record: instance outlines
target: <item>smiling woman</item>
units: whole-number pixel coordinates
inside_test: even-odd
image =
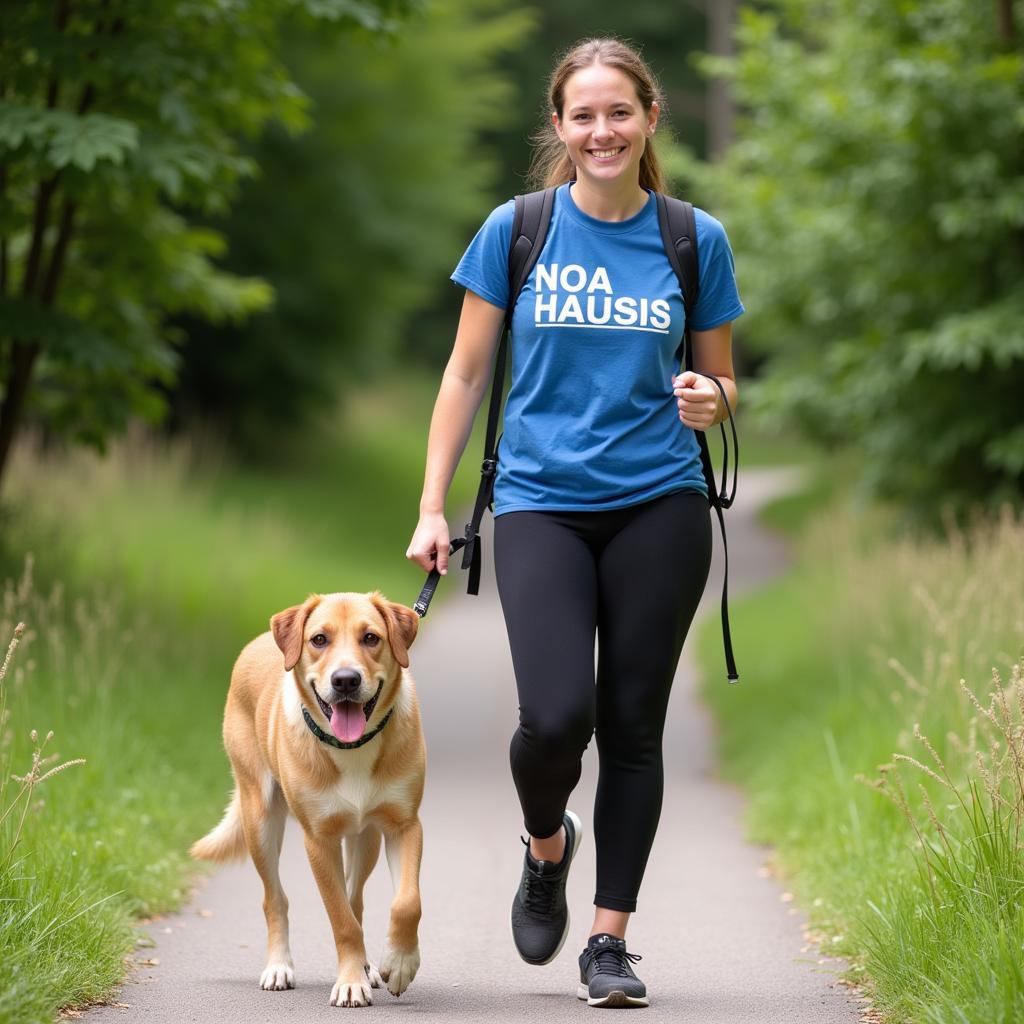
[[[463,313],[431,423],[420,518],[406,555],[426,570],[446,571],[449,545],[444,499],[480,403],[503,326],[511,330],[512,374],[493,488],[495,569],[516,677],[521,716],[510,745],[510,761],[529,840],[511,912],[512,935],[518,955],[529,964],[550,963],[565,943],[569,922],[564,886],[582,835],[582,823],[566,804],[580,778],[582,753],[595,734],[601,767],[594,817],[597,869],[594,921],[579,960],[578,997],[595,1006],[648,1006],[646,986],[633,972],[625,938],[659,820],[663,787],[661,741],[668,698],[681,648],[707,578],[710,556],[709,498],[695,433],[723,420],[727,408],[706,374],[718,376],[730,405],[736,406],[730,324],[742,313],[725,229],[712,216],[694,209],[700,298],[687,307],[659,227],[658,204],[665,185],[652,144],[661,111],[658,86],[638,53],[614,38],[579,43],[557,64],[550,82],[550,113],[538,138],[533,177],[548,193],[550,217],[541,250],[518,294],[509,287],[509,254],[513,244],[514,201],[493,210],[451,277],[466,290]],[[691,332],[694,369],[677,375],[685,327]],[[595,636],[600,660],[594,672]]]

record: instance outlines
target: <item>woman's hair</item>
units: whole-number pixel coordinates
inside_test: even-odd
[[[618,69],[632,81],[638,98],[645,112],[649,112],[654,101],[664,108],[660,87],[652,72],[635,49],[617,38],[593,38],[580,41],[568,50],[555,67],[550,78],[547,93],[551,108],[562,118],[566,82],[576,71],[595,65],[602,65]],[[535,147],[529,175],[530,186],[539,189],[561,184],[575,178],[575,168],[547,113],[543,126],[532,137]],[[665,180],[653,147],[653,139],[648,137],[639,167],[639,183],[641,187],[662,192],[666,191]]]

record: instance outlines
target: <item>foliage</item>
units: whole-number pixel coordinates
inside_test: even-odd
[[[673,168],[714,199],[734,242],[745,305],[743,341],[771,358],[768,380],[750,392],[775,420],[795,423],[825,444],[854,443],[865,457],[866,482],[874,491],[904,499],[920,512],[932,514],[939,505],[1020,499],[1024,491],[1024,437],[1019,412],[1024,380],[1024,54],[1001,34],[995,6],[961,0],[771,0],[741,9],[736,58],[705,60],[707,73],[728,75],[742,110],[736,144],[723,162],[710,167],[686,158]]]
[[[327,39],[312,27],[287,34],[282,55],[310,100],[314,129],[298,140],[276,126],[252,147],[251,156],[263,171],[259,179],[246,184],[223,229],[231,241],[231,268],[270,279],[279,298],[274,310],[241,328],[188,323],[181,390],[176,400],[185,417],[193,409],[214,417],[249,448],[263,448],[277,437],[288,443],[315,413],[321,416],[370,376],[396,372],[397,355],[422,349],[422,330],[413,316],[440,290],[450,290],[447,278],[471,232],[493,202],[490,191],[498,168],[492,150],[479,141],[507,121],[517,102],[512,83],[496,66],[501,56],[521,44],[534,19],[526,10],[506,11],[506,0],[436,0],[395,38],[382,40],[356,34]]]
[[[175,379],[177,333],[164,324],[165,316],[187,310],[213,321],[238,320],[268,305],[272,294],[265,281],[224,272],[213,261],[225,251],[223,235],[191,223],[184,210],[206,217],[226,210],[242,178],[255,172],[255,163],[241,152],[239,139],[255,137],[271,117],[296,132],[307,124],[307,101],[288,76],[276,53],[282,22],[291,16],[345,29],[363,25],[384,31],[409,0],[180,0],[142,5],[125,0],[29,0],[0,6],[0,375],[4,390],[0,416],[0,472],[25,406],[50,428],[98,446],[133,415],[157,419],[164,403],[159,388]]]

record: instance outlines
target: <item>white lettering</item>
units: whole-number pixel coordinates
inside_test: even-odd
[[[615,313],[614,319],[616,323],[622,326],[629,326],[635,324],[637,320],[636,305],[636,299],[626,296],[617,298],[614,303]]]
[[[553,291],[557,289],[557,284],[558,264],[552,265],[550,269],[545,265],[538,263],[536,275],[536,290],[547,289]]]
[[[578,265],[568,265],[562,271],[560,277],[561,286],[567,291],[575,293],[581,290],[586,283],[587,277],[586,273],[582,267]],[[570,280],[570,274],[574,274],[576,279],[575,287]]]
[[[607,323],[611,316],[611,312],[612,300],[608,297],[604,297],[599,300],[598,297],[592,295],[587,297],[587,322],[598,325]],[[598,315],[595,310],[595,306],[598,301],[603,303],[602,313]]]
[[[552,323],[555,322],[557,303],[557,293],[546,297],[538,294],[535,301],[535,322],[539,323],[542,322],[542,314],[547,314],[547,321]]]
[[[578,298],[574,295],[570,295],[566,300],[558,319],[559,324],[571,319],[581,324],[585,322]]]
[[[656,328],[665,329],[670,327],[671,321],[670,307],[668,301],[663,299],[656,299],[651,304],[651,325]]]
[[[595,272],[594,276],[591,280],[587,290],[588,294],[600,289],[610,295],[613,294],[607,271],[605,267],[598,267]]]

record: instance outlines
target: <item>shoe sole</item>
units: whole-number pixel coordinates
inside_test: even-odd
[[[648,997],[629,996],[620,990],[613,990],[602,997],[590,997],[588,985],[580,984],[577,990],[577,999],[586,1000],[589,1006],[611,1008],[632,1008],[649,1007]]]
[[[516,945],[517,952],[525,963],[536,966],[543,966],[554,960],[563,947],[570,928],[570,913],[567,905],[566,925],[560,940],[554,952],[544,960],[535,960],[529,959],[522,954]],[[574,812],[568,810],[564,813],[570,818],[574,827],[574,840],[570,855],[569,864],[566,869],[568,871],[579,847],[582,837],[582,825],[580,820]],[[515,947],[515,939],[510,910],[509,923],[510,933]]]

